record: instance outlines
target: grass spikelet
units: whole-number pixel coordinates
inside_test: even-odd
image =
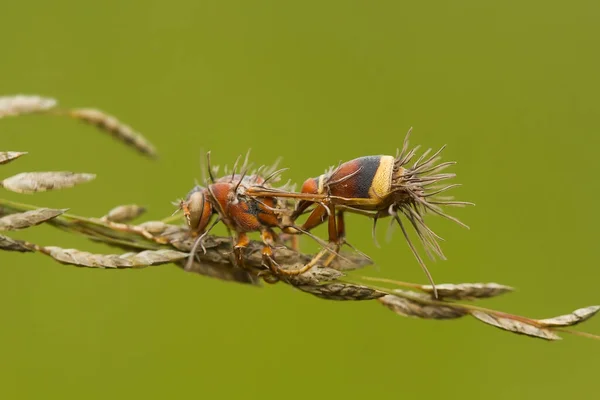
[[[10,151],[6,152],[0,152],[0,165],[9,163],[9,162],[13,161],[22,156],[28,154],[27,152],[17,152]]]
[[[13,96],[0,96],[0,118],[8,116],[15,116],[34,113],[43,112],[52,109],[57,105],[57,101],[52,98],[48,98],[35,95],[15,95]]]
[[[286,282],[294,286],[317,285],[321,284],[321,283],[334,281],[345,275],[337,269],[319,266],[315,266],[301,275],[291,275],[285,278]],[[301,268],[303,265],[292,267],[295,268]]]
[[[135,219],[143,214],[147,210],[143,207],[135,204],[131,204],[129,205],[124,205],[118,206],[112,209],[104,216],[101,219],[106,221],[117,222],[121,223],[128,222]]]
[[[128,145],[145,155],[155,158],[158,156],[155,148],[146,138],[129,126],[123,123],[116,118],[100,110],[91,108],[81,108],[79,109],[73,109],[68,111],[68,115],[78,120],[94,125],[101,130],[107,132],[115,138]]]
[[[5,231],[18,230],[35,226],[54,218],[66,212],[69,209],[57,209],[41,208],[39,209],[33,210],[21,213],[8,215],[0,218],[0,231]]]
[[[540,327],[528,322],[513,318],[509,318],[478,310],[474,310],[470,312],[473,317],[485,323],[510,332],[526,335],[531,337],[535,337],[547,340],[559,340],[563,339],[551,330],[543,327]]]
[[[378,299],[379,302],[387,307],[394,312],[403,316],[427,319],[453,319],[463,317],[469,313],[465,310],[448,305],[429,304],[417,301],[418,295],[414,293],[415,299],[406,298],[393,295],[387,295]]]
[[[163,249],[159,250],[148,250],[137,253],[127,253],[120,256],[122,258],[130,261],[135,266],[151,266],[172,263],[186,258],[189,254],[182,252],[169,249]]]
[[[540,325],[547,327],[564,327],[573,326],[585,321],[589,319],[595,315],[600,311],[600,306],[588,306],[590,307],[581,308],[576,310],[569,314],[559,316],[547,319],[537,320]]]
[[[388,292],[389,296],[382,297],[379,302],[398,314],[404,316],[409,316],[427,319],[451,319],[471,315],[478,320],[492,326],[514,333],[547,340],[558,340],[562,338],[556,332],[563,332],[600,340],[600,336],[569,330],[563,328],[582,322],[590,318],[600,310],[600,306],[593,306],[580,309],[570,314],[544,320],[539,320],[480,307],[469,304],[463,304],[439,299],[435,300],[431,298],[431,294],[419,293],[413,291],[396,289],[391,292],[385,288],[379,290]],[[420,285],[409,283],[395,282],[412,289],[420,289]],[[382,279],[383,282],[394,283],[394,281]]]
[[[0,250],[10,251],[25,252],[30,252],[35,251],[28,246],[25,242],[19,241],[6,236],[0,235]]]
[[[459,300],[469,300],[489,298],[498,296],[515,290],[512,287],[492,282],[490,283],[472,283],[450,284],[442,284],[436,285],[437,293],[439,299]],[[419,289],[434,296],[434,288],[430,285],[422,285]]]
[[[185,260],[175,264],[185,271],[225,281],[235,282],[245,284],[256,285],[260,285],[260,278],[259,278],[248,271],[228,263],[221,263],[204,260],[202,262],[194,261],[187,269],[185,268],[187,260]]]
[[[341,301],[354,300],[356,301],[377,299],[386,295],[386,293],[380,291],[366,286],[339,282],[320,285],[300,285],[295,287],[302,291],[312,294],[317,297],[328,300],[336,300]]]
[[[95,179],[96,175],[87,173],[76,173],[64,171],[52,171],[50,172],[30,172],[17,174],[2,181],[0,185],[6,189],[18,193],[32,193],[58,189],[69,188],[82,183],[88,182]]]
[[[452,284],[448,283],[442,284],[436,284],[437,294],[437,299],[442,300],[471,300],[489,298],[514,291],[512,287],[492,282],[488,283],[468,283]],[[361,277],[361,279],[374,282],[388,283],[407,288],[424,292],[431,295],[435,299],[435,293],[433,285],[421,285],[383,278],[369,277]]]
[[[128,253],[121,255],[113,255],[95,254],[75,249],[65,249],[53,246],[42,247],[38,245],[36,249],[41,252],[64,264],[69,264],[82,267],[103,268],[136,268],[175,262],[188,256],[187,254],[173,250],[167,249],[153,251],[147,250],[137,253]]]

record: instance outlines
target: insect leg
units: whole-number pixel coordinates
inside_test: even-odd
[[[237,266],[244,268],[245,265],[243,257],[243,250],[247,247],[250,242],[250,240],[246,233],[240,232],[236,232],[236,243],[234,246],[234,258]]]

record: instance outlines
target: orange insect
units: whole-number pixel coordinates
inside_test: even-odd
[[[416,161],[412,162],[417,152],[418,146],[409,150],[410,129],[405,138],[402,150],[395,156],[381,155],[361,157],[341,164],[336,168],[331,168],[325,173],[317,177],[307,179],[302,186],[301,193],[287,192],[270,188],[252,188],[246,193],[255,196],[274,196],[299,200],[291,217],[286,231],[293,232],[296,220],[312,205],[317,204],[303,224],[299,226],[302,231],[309,231],[327,221],[330,247],[322,250],[310,263],[294,272],[300,274],[311,268],[328,252],[332,253],[323,265],[329,265],[345,241],[345,231],[344,212],[351,212],[374,218],[373,237],[378,219],[391,216],[399,225],[411,250],[433,286],[433,280],[423,260],[417,251],[409,236],[402,219],[405,218],[413,227],[427,254],[432,258],[434,254],[443,259],[446,259],[437,240],[442,239],[425,224],[424,217],[427,213],[437,214],[468,228],[465,224],[444,212],[441,206],[461,206],[473,204],[441,197],[439,194],[459,185],[438,185],[443,181],[455,177],[453,173],[441,173],[441,171],[456,162],[447,162],[439,163],[441,153],[445,146],[429,156],[431,149],[427,150]]]
[[[276,170],[276,164],[268,168],[260,168],[248,176],[248,155],[241,169],[241,174],[236,174],[236,165],[230,175],[215,179],[210,163],[210,152],[207,156],[210,183],[205,187],[196,185],[180,203],[180,207],[183,211],[191,231],[197,238],[190,253],[186,268],[190,268],[197,250],[204,238],[217,223],[222,221],[231,233],[235,234],[234,254],[237,265],[244,267],[243,256],[243,250],[250,242],[248,232],[260,232],[264,246],[262,251],[263,263],[273,274],[270,275],[264,271],[260,271],[265,279],[270,282],[278,281],[276,275],[284,273],[276,263],[273,257],[273,250],[277,243],[282,243],[273,228],[283,228],[282,221],[291,214],[290,206],[284,201],[273,196],[247,196],[246,191],[255,186],[270,188],[270,183],[278,180],[281,173],[285,169]],[[209,226],[215,216],[214,222]],[[262,176],[263,170],[266,177]],[[290,186],[286,184],[283,188]]]

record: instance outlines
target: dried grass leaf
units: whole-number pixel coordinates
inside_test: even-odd
[[[552,318],[547,319],[537,320],[537,322],[546,327],[562,327],[573,326],[585,321],[589,319],[595,315],[600,310],[600,306],[588,306],[590,307],[581,308],[576,310],[569,314],[559,316]]]
[[[138,217],[143,214],[147,209],[143,207],[135,204],[131,204],[129,205],[124,205],[118,206],[110,210],[102,219],[102,220],[121,223],[130,221]]]
[[[19,193],[32,193],[67,188],[95,179],[96,175],[85,173],[76,173],[64,171],[51,171],[49,172],[31,172],[21,173],[8,178],[0,182],[1,186],[8,190]]]
[[[468,314],[467,310],[452,306],[451,304],[447,305],[428,304],[429,296],[421,297],[416,293],[411,293],[411,298],[402,297],[391,295],[387,295],[378,299],[378,301],[396,313],[403,316],[427,319],[454,319],[462,317]],[[420,299],[425,301],[419,301]]]
[[[69,111],[69,115],[74,118],[93,125],[110,134],[117,139],[134,148],[142,153],[152,157],[156,157],[157,153],[154,146],[144,137],[129,126],[123,123],[116,118],[98,109],[85,108],[75,109]]]
[[[524,321],[511,318],[505,318],[498,315],[494,315],[481,311],[476,310],[471,311],[471,315],[477,319],[485,323],[510,332],[540,338],[547,340],[560,340],[563,339],[551,330],[546,328],[533,325]]]
[[[436,284],[436,287],[439,299],[466,300],[489,298],[497,296],[515,290],[512,287],[492,282],[493,283],[472,283],[450,284]],[[429,285],[421,285],[420,289],[432,295],[433,297],[434,291],[433,286]]]
[[[6,236],[0,235],[0,250],[10,251],[25,252],[30,252],[35,251],[27,246],[24,242],[17,240],[11,238]]]
[[[139,253],[128,253],[121,255],[114,255],[94,254],[74,249],[65,249],[53,246],[39,247],[38,250],[62,263],[85,267],[104,268],[137,268],[174,262],[185,258],[188,254],[172,250],[146,250]]]
[[[24,155],[29,154],[26,152],[17,152],[9,151],[7,152],[0,152],[0,165],[9,163],[10,162]]]
[[[16,95],[12,96],[0,96],[0,118],[8,116],[15,116],[33,113],[46,111],[56,106],[57,102],[56,99],[43,97],[35,95]]]

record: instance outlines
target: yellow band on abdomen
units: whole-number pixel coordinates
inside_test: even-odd
[[[379,166],[373,178],[372,184],[369,193],[372,198],[380,198],[384,197],[389,193],[391,188],[392,176],[394,164],[394,156],[382,156],[380,162]]]

